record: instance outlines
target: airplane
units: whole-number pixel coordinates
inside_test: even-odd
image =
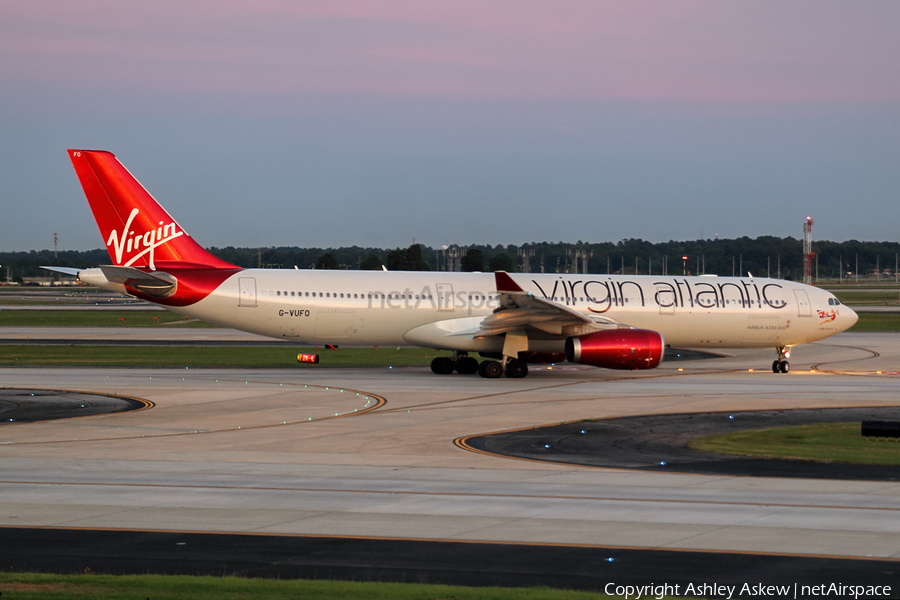
[[[365,346],[418,346],[453,352],[433,359],[431,369],[436,374],[479,374],[484,378],[526,377],[529,364],[568,362],[610,369],[640,370],[658,367],[667,348],[775,348],[774,373],[788,373],[791,347],[844,332],[857,321],[857,315],[826,290],[784,280],[753,277],[539,274],[268,269],[245,269],[219,259],[204,249],[180,226],[109,151],[69,149],[69,154],[109,253],[111,264],[87,269],[44,267],[77,276],[82,282],[149,301],[177,313],[227,327],[303,344]],[[318,354],[301,354],[297,361],[318,363]]]

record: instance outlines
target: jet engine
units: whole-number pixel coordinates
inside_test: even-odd
[[[567,338],[565,345],[565,353],[567,361],[610,369],[635,370],[656,368],[661,361],[664,351],[664,340],[658,332],[641,329],[621,329],[604,330],[580,336]]]

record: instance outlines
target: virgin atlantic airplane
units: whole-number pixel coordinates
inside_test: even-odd
[[[45,267],[77,276],[82,282],[147,300],[174,312],[216,324],[302,344],[416,346],[452,351],[433,360],[431,367],[435,374],[478,374],[487,378],[527,376],[528,363],[570,362],[612,369],[649,369],[658,366],[666,348],[775,348],[774,372],[788,373],[791,346],[823,339],[850,328],[858,316],[825,290],[783,280],[755,278],[535,274],[244,269],[223,261],[206,251],[171,217],[109,151],[69,150],[70,156],[109,253],[111,264],[89,269]],[[300,355],[298,361],[318,362],[318,355]]]

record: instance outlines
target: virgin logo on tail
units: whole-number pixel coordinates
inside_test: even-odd
[[[158,228],[143,232],[130,231],[133,221],[140,213],[139,208],[133,208],[127,220],[124,225],[121,234],[114,229],[110,234],[105,246],[114,246],[116,264],[124,266],[130,266],[144,255],[148,255],[149,268],[155,271],[154,257],[156,248],[174,239],[184,235],[184,231],[179,231],[176,223],[172,222],[165,224],[160,220]],[[126,263],[122,263],[123,254],[137,252]]]

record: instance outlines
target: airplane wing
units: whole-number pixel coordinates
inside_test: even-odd
[[[495,279],[499,296],[499,307],[482,320],[477,331],[463,332],[456,335],[494,336],[531,328],[555,335],[570,335],[585,330],[594,330],[600,327],[618,327],[620,323],[604,317],[592,318],[564,305],[535,296],[530,292],[525,291],[505,272],[495,272]]]

